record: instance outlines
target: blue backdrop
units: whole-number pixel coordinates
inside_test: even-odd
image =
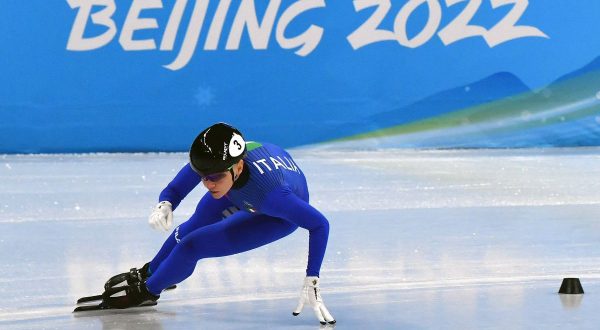
[[[0,5],[0,116],[0,153],[120,151],[184,151],[199,131],[217,120],[238,126],[249,139],[274,142],[287,147],[322,142],[398,147],[502,147],[600,145],[600,2],[595,0],[566,1],[488,0],[142,0],[8,0]]]

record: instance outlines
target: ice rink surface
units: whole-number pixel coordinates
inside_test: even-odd
[[[331,227],[329,243],[321,274],[323,299],[338,322],[337,329],[600,329],[600,148],[573,149],[337,151],[301,149],[291,152],[308,177],[312,203],[328,217]],[[319,324],[308,308],[299,317],[292,316],[303,280],[307,253],[307,232],[301,229],[273,244],[240,255],[200,261],[194,274],[174,291],[163,293],[157,307],[112,312],[72,313],[77,297],[100,293],[106,278],[135,266],[140,267],[154,256],[167,234],[152,231],[146,219],[163,188],[186,161],[186,154],[19,155],[0,156],[0,329],[319,329]],[[205,189],[199,186],[175,212],[176,224],[186,220]],[[558,295],[563,277],[580,277],[585,295]]]

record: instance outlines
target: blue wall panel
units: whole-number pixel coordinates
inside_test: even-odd
[[[387,141],[380,146],[405,147],[501,147],[600,145],[600,2],[593,0],[570,1],[484,0],[298,0],[33,0],[3,2],[0,8],[0,116],[0,153],[126,151],[184,151],[200,129],[218,120],[236,125],[250,138],[291,146],[331,141]]]

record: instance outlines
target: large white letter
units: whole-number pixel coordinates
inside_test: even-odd
[[[472,19],[475,15],[482,4],[482,0],[446,0],[446,5],[449,7],[461,2],[469,1],[460,14],[448,24],[448,25],[438,32],[438,35],[444,44],[446,46],[463,39],[473,37],[481,36],[485,37],[487,30],[483,27],[469,24]]]
[[[392,31],[381,29],[379,27],[386,17],[392,6],[390,0],[355,0],[353,1],[356,12],[362,11],[367,8],[375,6],[376,8],[371,15],[366,21],[347,37],[347,39],[354,50],[356,50],[370,44],[383,41],[392,40],[396,40],[396,37]]]
[[[316,25],[312,25],[303,33],[293,38],[289,39],[285,37],[285,31],[290,22],[302,13],[311,9],[322,7],[325,7],[325,0],[302,0],[293,4],[284,12],[279,20],[276,30],[276,37],[279,44],[282,48],[287,49],[295,48],[301,46],[301,48],[294,53],[300,56],[306,56],[312,52],[317,47],[321,40],[324,30],[324,29]]]
[[[515,39],[527,37],[537,37],[548,38],[550,37],[539,29],[533,26],[517,25],[518,21],[525,12],[528,6],[528,0],[491,0],[492,6],[495,9],[499,7],[511,4],[514,4],[513,8],[508,12],[504,18],[489,30],[485,38],[489,46],[490,47],[494,47],[502,43]]]
[[[204,49],[207,50],[215,50],[217,49],[220,37],[227,13],[231,4],[231,0],[221,0],[211,23],[208,34],[205,44]]]
[[[133,40],[133,34],[136,30],[149,29],[156,29],[158,26],[156,19],[150,18],[144,18],[146,19],[139,18],[140,12],[144,9],[162,8],[162,0],[134,0],[131,6],[122,29],[119,41],[124,50],[149,50],[156,49],[156,45],[154,39],[137,40]]]
[[[402,45],[411,48],[415,48],[421,46],[431,39],[439,27],[442,17],[442,11],[440,3],[436,0],[411,0],[405,4],[397,15],[394,22],[394,29],[398,42]],[[408,38],[406,27],[409,17],[417,8],[424,4],[428,5],[429,15],[428,20],[424,28],[415,36],[411,39]]]
[[[91,50],[103,47],[111,41],[116,34],[117,30],[115,23],[111,18],[117,8],[113,0],[66,0],[72,9],[79,8],[78,12],[69,37],[67,45],[67,50],[76,51],[84,51]],[[95,37],[87,38],[83,36],[85,31],[87,22],[93,6],[104,6],[104,9],[91,15],[92,22],[97,25],[105,26],[109,29],[102,34]]]
[[[196,2],[184,40],[181,50],[176,59],[170,64],[163,67],[174,71],[183,68],[190,60],[196,48],[206,14],[209,0],[196,0]]]
[[[246,26],[249,34],[250,40],[254,49],[267,49],[269,40],[276,16],[278,10],[282,0],[270,0],[269,4],[261,24],[259,25],[255,7],[254,0],[243,0],[234,19],[233,25],[226,45],[226,50],[235,50],[239,48],[239,46],[244,26]]]
[[[160,47],[160,50],[170,51],[173,50],[175,40],[181,21],[185,8],[187,5],[187,0],[177,0],[172,11],[167,24]]]

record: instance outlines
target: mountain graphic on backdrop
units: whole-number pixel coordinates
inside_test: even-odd
[[[510,72],[498,72],[482,79],[468,84],[439,92],[409,105],[392,110],[375,114],[359,121],[346,122],[330,130],[333,136],[327,136],[325,140],[330,140],[383,129],[442,115],[463,109],[491,102],[500,99],[505,99],[531,90],[520,79]]]
[[[443,91],[421,100],[408,106],[375,115],[369,119],[378,124],[382,128],[406,123],[422,119],[436,116],[458,110],[467,108],[505,98],[530,91],[530,90],[519,78],[512,74],[507,72],[499,72],[473,83]]]
[[[436,94],[407,107],[374,116],[380,125],[387,124],[385,128],[365,131],[323,144],[340,146],[345,143],[351,146],[363,145],[367,147],[492,147],[567,146],[579,146],[600,145],[600,56],[584,66],[562,76],[545,88],[534,91],[529,91],[512,82],[520,80],[510,74],[496,74],[464,88],[457,88]],[[405,115],[401,111],[424,111],[410,119],[397,119]],[[474,87],[477,92],[474,97],[467,97],[465,92],[471,92]],[[495,94],[485,94],[500,88]],[[463,96],[467,100],[456,100]],[[502,86],[503,81],[508,83]]]
[[[600,55],[593,60],[593,61],[581,68],[566,74],[560,77],[551,84],[548,86],[550,87],[555,84],[559,83],[584,75],[588,73],[596,71],[600,71]]]

